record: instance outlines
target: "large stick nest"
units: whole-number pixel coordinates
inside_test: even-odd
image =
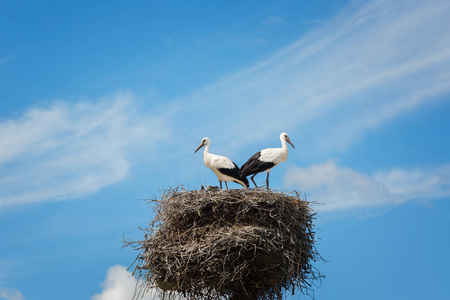
[[[173,297],[180,294],[189,299],[266,299],[282,298],[283,293],[297,290],[308,293],[314,280],[322,277],[311,263],[321,259],[315,248],[314,215],[309,202],[301,200],[297,192],[277,192],[259,189],[253,190],[215,190],[186,191],[179,188],[164,191],[161,200],[152,200],[156,205],[156,216],[148,228],[144,229],[145,238],[140,241],[127,243],[139,251],[134,267],[134,275],[140,279],[140,295],[155,286],[159,287],[165,296]]]

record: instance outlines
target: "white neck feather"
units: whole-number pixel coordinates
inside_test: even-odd
[[[284,140],[280,135],[280,139],[282,146],[281,148],[284,150],[286,149],[287,151],[287,146],[285,138]]]

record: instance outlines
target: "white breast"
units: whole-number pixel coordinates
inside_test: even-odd
[[[233,169],[234,165],[232,161],[228,158],[227,157],[208,153],[204,156],[204,162],[206,167],[217,169],[225,168],[228,169]]]
[[[261,150],[261,155],[258,159],[264,162],[271,162],[276,164],[274,165],[276,165],[287,160],[287,151],[286,151],[282,148],[267,148],[269,149],[265,149]]]

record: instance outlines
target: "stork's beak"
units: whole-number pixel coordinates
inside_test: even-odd
[[[294,149],[295,149],[294,145],[292,143],[289,138],[286,140]]]
[[[195,151],[194,153],[196,153],[199,149],[203,147],[204,145],[202,142]]]

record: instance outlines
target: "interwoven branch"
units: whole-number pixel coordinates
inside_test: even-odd
[[[180,294],[189,299],[270,299],[281,298],[283,293],[298,290],[304,293],[309,291],[313,282],[321,276],[312,264],[321,258],[315,249],[314,215],[309,202],[301,200],[296,191],[289,193],[258,189],[254,190],[240,189],[236,190],[196,191],[186,191],[180,188],[164,191],[161,200],[151,200],[155,205],[156,216],[148,228],[144,229],[145,237],[142,241],[126,243],[139,251],[134,267],[134,275],[141,280],[140,292],[156,286],[166,292],[165,296],[171,297]]]

